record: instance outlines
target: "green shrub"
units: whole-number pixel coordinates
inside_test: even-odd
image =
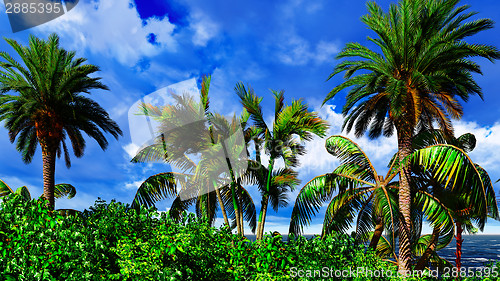
[[[172,220],[167,213],[159,213],[155,210],[142,208],[137,211],[124,204],[112,201],[108,204],[99,199],[94,206],[80,214],[66,217],[48,210],[44,201],[40,200],[25,201],[17,195],[4,198],[0,211],[0,273],[3,280],[315,280],[321,277],[297,276],[297,270],[320,270],[324,268],[331,270],[343,270],[363,267],[368,270],[381,270],[395,272],[394,266],[379,259],[370,251],[365,251],[364,245],[359,245],[350,236],[337,234],[323,240],[316,238],[307,240],[303,237],[293,238],[287,243],[283,242],[281,236],[265,236],[262,241],[254,242],[232,234],[228,228],[215,229],[205,221],[195,218],[194,214],[184,215],[179,223]],[[359,278],[356,280],[369,280],[378,278]]]

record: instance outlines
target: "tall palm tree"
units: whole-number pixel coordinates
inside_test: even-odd
[[[367,38],[379,47],[381,52],[374,51],[358,43],[348,43],[336,58],[361,58],[357,60],[345,60],[336,66],[329,79],[343,71],[346,81],[337,86],[326,96],[324,103],[333,98],[342,90],[350,88],[342,113],[347,116],[343,128],[349,131],[354,127],[356,135],[360,136],[368,130],[370,138],[392,135],[395,129],[398,142],[398,156],[401,161],[412,152],[411,146],[416,127],[431,128],[434,121],[449,135],[452,131],[451,118],[459,119],[462,115],[463,111],[458,99],[467,101],[470,95],[476,94],[482,97],[481,89],[473,79],[470,73],[481,73],[479,65],[470,59],[474,57],[483,57],[492,61],[500,57],[498,50],[492,46],[466,43],[463,39],[493,27],[493,22],[487,18],[466,22],[475,13],[467,12],[468,6],[458,6],[459,0],[400,0],[398,4],[392,4],[386,14],[375,2],[368,2],[368,15],[362,16],[362,21],[377,34],[377,38]],[[411,222],[411,212],[410,171],[404,167],[400,174],[399,204],[403,218],[400,228],[399,251],[399,267],[401,271],[409,270],[411,258],[410,244]]]
[[[265,222],[271,189],[275,161],[281,158],[284,162],[287,169],[298,166],[298,156],[305,153],[305,149],[301,142],[311,140],[313,135],[324,137],[328,127],[327,122],[323,120],[314,112],[309,111],[308,106],[301,100],[294,100],[291,105],[284,105],[284,91],[272,91],[275,99],[274,121],[270,128],[264,120],[261,105],[262,98],[257,97],[252,88],[246,89],[242,83],[238,83],[235,87],[236,94],[238,95],[245,110],[249,114],[255,128],[255,136],[263,140],[265,151],[269,156],[265,188],[262,195],[261,206],[258,222],[256,238],[259,240],[263,238]]]
[[[10,141],[14,142],[17,138],[16,149],[22,153],[22,158],[25,163],[30,163],[39,144],[42,150],[44,189],[43,196],[48,200],[50,208],[54,208],[54,185],[56,157],[64,153],[67,168],[71,165],[68,149],[65,141],[67,137],[70,139],[75,157],[82,157],[86,146],[82,131],[88,136],[96,140],[102,150],[106,149],[108,142],[103,132],[109,133],[117,139],[122,132],[116,123],[111,119],[106,111],[98,103],[82,94],[90,94],[91,89],[99,89],[108,90],[107,86],[101,83],[99,78],[89,77],[100,69],[96,66],[91,64],[85,64],[86,58],[75,58],[75,52],[68,52],[59,46],[59,37],[53,33],[46,41],[30,35],[28,46],[22,46],[16,40],[6,39],[7,43],[11,46],[22,59],[24,66],[18,62],[5,52],[0,52],[0,56],[4,61],[0,62],[0,98],[0,121],[5,121],[5,127],[9,131]],[[14,92],[18,95],[8,95],[7,92]]]

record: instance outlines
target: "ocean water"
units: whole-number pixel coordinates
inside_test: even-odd
[[[463,267],[481,267],[492,261],[500,261],[500,235],[487,235],[480,234],[476,235],[462,235],[463,240],[462,249],[462,256],[461,261]],[[439,255],[455,265],[456,240],[454,238],[451,243],[446,247],[438,252]],[[250,240],[255,242],[255,235],[245,235]],[[308,239],[312,238],[314,235],[303,235]],[[287,235],[284,235],[285,242],[288,238]]]
[[[480,234],[476,235],[462,235],[463,240],[462,247],[462,266],[467,267],[479,267],[483,266],[490,261],[500,261],[500,235],[487,235]],[[456,240],[452,240],[452,242],[445,248],[439,251],[438,253],[441,257],[446,259],[454,264],[456,247]]]

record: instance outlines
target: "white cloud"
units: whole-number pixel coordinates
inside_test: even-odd
[[[138,150],[139,152],[140,146],[134,143],[130,143],[122,147],[126,152],[130,158],[136,157]]]
[[[397,144],[397,140],[395,136],[388,138],[382,136],[372,140],[368,136],[364,135],[359,138],[355,137],[353,133],[345,134],[342,130],[342,126],[344,119],[341,113],[337,113],[334,105],[326,105],[321,108],[319,104],[313,107],[320,117],[327,121],[330,126],[326,138],[315,137],[312,141],[305,143],[307,153],[299,158],[301,165],[298,170],[303,175],[309,175],[308,180],[315,176],[332,171],[339,164],[338,160],[326,151],[325,144],[327,138],[333,135],[341,135],[349,138],[360,146],[361,149],[365,152],[377,171],[381,173],[387,170],[386,166],[392,156],[396,152]],[[317,102],[313,101],[313,105]]]
[[[321,63],[331,61],[334,59],[334,55],[340,51],[339,44],[337,43],[330,42],[324,41],[320,41],[317,45],[315,55],[314,53],[313,58],[317,63]]]
[[[285,34],[279,41],[281,42],[278,46],[278,52],[277,57],[282,63],[290,65],[304,65],[313,62],[320,64],[332,60],[334,56],[340,49],[339,44],[334,42],[320,41],[314,46],[311,47],[311,45],[308,41],[291,31]]]
[[[212,20],[205,14],[200,11],[194,11],[191,17],[192,21],[191,28],[195,31],[192,39],[193,43],[197,46],[206,46],[209,40],[215,37],[219,32],[220,26]]]
[[[81,211],[85,209],[89,209],[90,206],[93,206],[97,198],[93,195],[79,191],[77,189],[77,193],[74,198],[69,199],[65,198],[56,199],[55,201],[55,205],[56,209],[75,209]]]
[[[126,183],[124,186],[125,189],[128,190],[136,190],[140,187],[139,186],[144,182],[140,180],[139,181],[135,181]]]
[[[496,172],[500,167],[498,160],[500,157],[500,123],[498,122],[491,126],[485,126],[483,127],[473,121],[468,121],[460,120],[462,121],[453,122],[455,130],[455,136],[458,137],[465,133],[471,133],[475,135],[477,143],[475,148],[469,155],[473,161],[477,163],[487,170],[491,177],[491,172]],[[494,182],[497,179],[493,179]]]
[[[133,66],[143,57],[150,57],[156,55],[165,50],[175,51],[177,47],[173,32],[175,26],[169,22],[167,17],[161,20],[154,18],[148,19],[144,25],[135,8],[129,4],[129,1],[110,0],[106,1],[80,1],[76,7],[63,16],[35,28],[43,33],[58,33],[67,49],[84,49],[90,52],[112,57],[127,66]],[[150,33],[156,34],[156,45],[149,43],[147,38]]]

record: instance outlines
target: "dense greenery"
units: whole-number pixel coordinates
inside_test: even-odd
[[[22,65],[5,52],[0,52],[0,117],[26,163],[31,162],[38,146],[42,149],[44,192],[41,198],[32,200],[28,188],[21,187],[14,191],[0,179],[0,195],[3,201],[0,210],[0,280],[315,280],[323,277],[349,279],[362,267],[364,272],[358,279],[397,279],[396,274],[410,269],[429,271],[428,266],[462,273],[460,254],[462,226],[469,231],[482,230],[488,218],[500,219],[493,186],[487,172],[465,154],[475,147],[475,138],[471,133],[454,138],[451,121],[464,115],[460,101],[483,93],[470,74],[481,73],[480,66],[471,59],[479,56],[491,61],[500,58],[500,53],[494,46],[466,43],[465,38],[492,27],[493,23],[489,18],[466,22],[475,13],[467,13],[468,6],[458,6],[459,0],[401,0],[386,12],[373,2],[368,3],[368,14],[361,19],[378,37],[368,39],[379,47],[378,53],[358,43],[348,43],[338,56],[341,60],[329,78],[344,72],[345,81],[328,93],[324,103],[349,88],[343,112],[345,119],[344,128],[360,136],[368,132],[371,139],[396,133],[399,150],[389,162],[387,176],[379,175],[368,157],[354,141],[336,134],[326,140],[326,151],[340,159],[340,166],[330,173],[313,178],[301,190],[296,200],[290,223],[291,240],[284,242],[280,235],[266,236],[264,232],[268,205],[277,211],[288,203],[288,195],[300,182],[297,171],[299,156],[306,153],[305,143],[313,138],[327,136],[328,124],[301,99],[286,103],[283,91],[274,91],[274,120],[266,122],[261,104],[263,99],[241,82],[234,88],[242,106],[242,115],[228,119],[209,108],[210,77],[203,77],[199,103],[187,95],[172,95],[177,104],[161,106],[141,103],[141,113],[160,123],[154,143],[141,149],[131,162],[165,161],[181,171],[152,175],[140,186],[131,205],[99,200],[88,211],[54,210],[54,198],[75,196],[76,190],[71,184],[55,184],[55,160],[63,154],[69,168],[70,164],[66,137],[70,140],[75,156],[82,157],[85,147],[83,132],[105,149],[108,144],[104,132],[117,138],[123,133],[106,111],[86,95],[92,90],[109,88],[92,76],[100,69],[60,47],[58,35],[51,35],[47,41],[31,36],[27,47],[6,39],[22,60]],[[310,240],[297,236],[328,200],[322,235]],[[450,243],[456,228],[458,249],[455,267],[437,255],[438,251]],[[155,202],[165,198],[174,198],[170,211],[159,213],[154,208]],[[248,188],[260,190],[261,206],[258,219],[255,205]],[[257,243],[244,238],[244,219],[256,235]],[[219,207],[226,223],[220,230],[213,227]],[[432,234],[421,235],[424,221],[431,223]],[[357,230],[350,235],[344,234],[355,221]],[[195,207],[195,214],[186,214],[190,207]],[[267,154],[269,161],[262,161],[261,153]]]
[[[227,228],[215,229],[206,222],[196,219],[193,214],[183,217],[180,223],[173,222],[166,213],[159,213],[152,209],[141,208],[137,211],[122,203],[97,201],[95,205],[79,215],[64,217],[50,210],[41,199],[26,201],[19,195],[14,194],[5,197],[0,212],[0,273],[24,280],[231,280],[235,279],[244,280],[278,280],[291,278],[291,268],[314,269],[325,267],[341,269],[363,266],[374,269],[389,267],[370,252],[365,253],[362,245],[355,244],[354,239],[346,235],[332,236],[323,241],[319,239],[307,240],[302,237],[287,244],[282,241],[281,236],[266,236],[259,244],[231,234]]]
[[[252,242],[240,236],[232,235],[227,227],[220,229],[213,228],[205,221],[199,220],[192,214],[183,216],[181,222],[175,222],[165,212],[159,213],[153,208],[137,210],[121,203],[98,200],[94,206],[80,214],[65,217],[49,209],[42,199],[27,201],[18,193],[3,197],[0,214],[0,280],[321,280],[319,276],[314,277],[314,270],[321,270],[326,267],[331,272],[339,272],[343,270],[353,270],[363,267],[365,271],[382,271],[396,276],[396,265],[380,260],[372,251],[366,251],[364,245],[356,243],[353,237],[343,234],[333,234],[322,239],[318,237],[308,240],[301,236],[284,243],[281,236],[266,236],[259,242]],[[364,277],[357,280],[385,280],[389,278]]]

